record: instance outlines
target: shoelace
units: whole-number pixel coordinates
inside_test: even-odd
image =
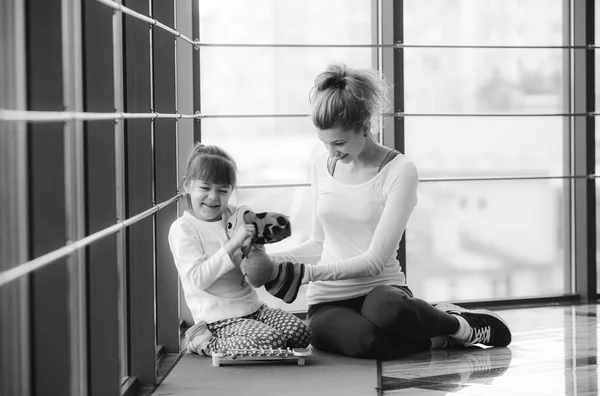
[[[477,372],[478,371],[489,371],[492,369],[491,360],[490,356],[486,354],[484,355],[478,355],[472,354],[474,355],[468,355],[473,367],[473,371]]]
[[[487,326],[479,328],[474,328],[473,331],[473,336],[471,341],[470,342],[471,344],[480,343],[487,343],[490,341],[491,333],[491,328],[490,326]]]

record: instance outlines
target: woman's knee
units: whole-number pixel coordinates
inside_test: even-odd
[[[321,332],[317,329],[313,329],[311,339],[311,345],[315,348],[322,351],[339,354],[350,357],[359,358],[371,358],[376,356],[377,339],[375,335],[370,333],[360,335],[352,334],[345,334],[342,332],[335,334],[331,332]]]
[[[310,319],[308,323],[312,332],[310,341],[312,346],[317,349],[322,351],[339,354],[350,357],[361,358],[377,358],[386,348],[383,338],[380,337],[380,333],[374,325],[363,318],[360,322],[354,323],[334,320],[326,315],[322,316],[318,315]]]
[[[365,317],[379,328],[392,330],[397,326],[407,326],[414,327],[419,325],[420,319],[420,315],[414,304],[411,303],[412,298],[403,291],[393,286],[386,285],[375,287],[366,297],[361,312]]]

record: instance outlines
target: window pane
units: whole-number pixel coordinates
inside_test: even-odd
[[[309,93],[316,77],[330,62],[343,62],[353,68],[371,67],[373,63],[373,50],[369,48],[202,48],[200,52],[201,66],[201,112],[208,114],[239,114],[310,113]]]
[[[217,145],[221,147],[231,154],[238,164],[240,180],[239,185],[310,182],[310,164],[313,157],[325,149],[318,139],[309,117],[300,118],[253,118],[243,119],[211,118],[202,120],[202,142],[206,144]]]
[[[255,212],[268,211],[278,212],[289,216],[292,228],[292,234],[289,238],[271,245],[265,245],[267,252],[276,252],[295,247],[308,239],[310,235],[312,223],[312,193],[310,187],[238,189],[234,200],[237,205],[246,205],[252,208]],[[295,302],[291,304],[287,304],[278,299],[273,297],[262,288],[257,290],[261,300],[270,306],[294,312],[303,312],[307,310],[306,293],[306,286],[302,286]]]
[[[563,170],[563,117],[407,117],[405,122],[406,128],[406,154],[416,162],[421,177],[510,176],[536,175],[555,176],[569,173]]]
[[[600,7],[598,7],[595,3],[595,26],[594,24],[595,30],[595,42],[597,46],[598,44],[599,42],[600,44],[600,26],[598,22],[599,20],[600,22]]]
[[[420,184],[419,202],[407,229],[407,264],[409,285],[427,300],[462,300],[521,297],[569,292],[568,223],[565,219],[563,198],[568,190],[568,182],[557,180],[540,180],[448,182],[424,182]],[[404,51],[405,69],[405,112],[410,113],[489,113],[496,114],[563,113],[568,96],[564,89],[566,51],[561,49],[508,49],[408,48]],[[416,162],[421,178],[518,176],[533,175],[547,176],[567,174],[565,117],[405,117],[406,154]],[[404,40],[407,44],[452,45],[564,45],[563,0],[437,0],[425,7],[417,0],[405,0]]]
[[[200,38],[203,43],[234,43],[321,44],[367,44],[371,42],[372,20],[372,1],[364,0],[253,0],[200,0]]]
[[[501,49],[409,48],[404,51],[405,67],[405,108],[407,113],[415,112],[434,113],[444,112],[455,113],[542,113],[562,112],[563,104],[563,58],[566,54],[566,50],[554,49]]]
[[[420,0],[404,0],[405,19],[404,24],[404,36],[406,44],[448,44],[471,45],[563,45],[563,19],[562,14],[563,0],[428,0],[426,3]]]
[[[568,181],[558,180],[514,180],[516,181],[421,183],[419,187],[419,201],[407,227],[407,277],[409,285],[419,297],[429,301],[452,301],[482,299],[529,297],[569,292],[568,269],[565,247],[568,242],[563,200]]]
[[[600,107],[600,53],[600,49],[596,49],[594,54],[595,66],[595,108],[597,112]],[[596,31],[597,36],[600,29],[597,24]],[[598,122],[598,118],[596,118],[596,125]],[[596,10],[600,9],[600,7],[596,7]],[[598,45],[598,41],[596,41],[596,45]],[[596,19],[599,21],[600,24],[600,19]]]

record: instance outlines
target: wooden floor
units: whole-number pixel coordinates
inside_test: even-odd
[[[229,395],[242,393],[246,396],[271,394],[276,395],[460,395],[598,395],[598,330],[597,305],[579,305],[507,310],[500,312],[512,328],[514,342],[507,348],[471,348],[463,350],[441,350],[422,352],[401,360],[381,362],[332,356],[318,353],[304,366],[276,365],[248,367],[225,367],[215,368],[210,365],[210,359],[188,354],[182,359],[156,391],[155,395],[185,396],[190,395]]]

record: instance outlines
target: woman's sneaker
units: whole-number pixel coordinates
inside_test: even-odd
[[[438,309],[454,315],[459,315],[465,319],[472,328],[472,335],[470,340],[463,345],[467,345],[482,344],[488,346],[499,346],[501,347],[509,345],[511,341],[511,333],[507,323],[497,314],[491,311],[482,309],[476,310],[469,310],[450,303],[442,303],[435,306]]]

